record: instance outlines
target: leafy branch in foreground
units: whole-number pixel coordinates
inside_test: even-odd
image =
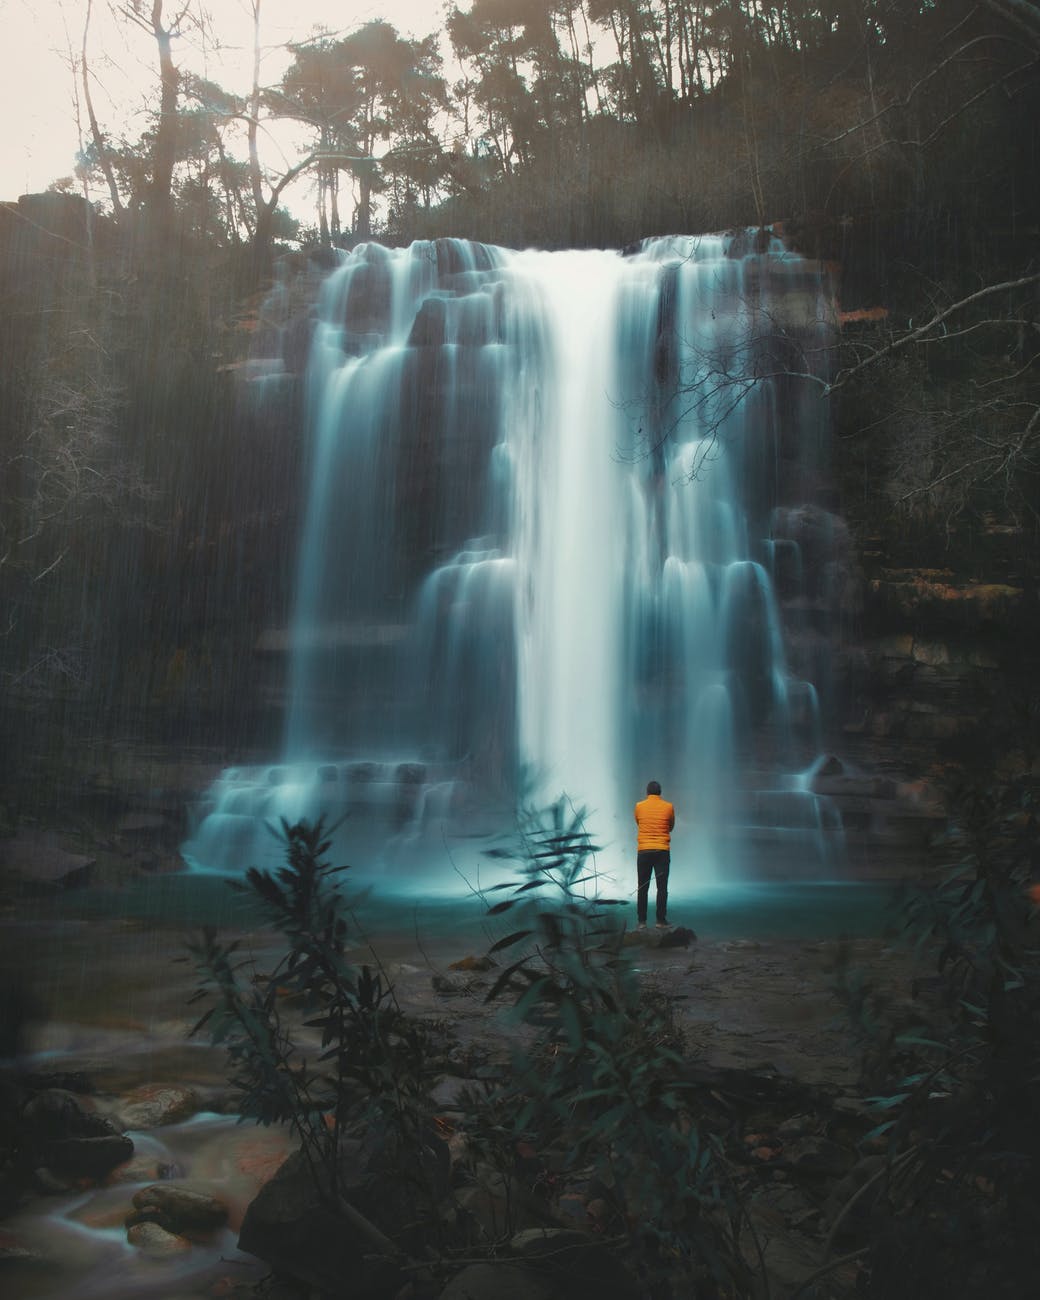
[[[330,844],[321,819],[314,825],[281,823],[288,864],[273,873],[250,868],[245,883],[232,886],[257,900],[268,923],[285,937],[288,949],[268,973],[243,974],[253,963],[240,960],[238,940],[224,944],[210,928],[188,946],[201,978],[194,1000],[207,999],[212,1003],[192,1032],[207,1029],[213,1042],[225,1045],[233,1068],[232,1082],[239,1091],[241,1114],[262,1124],[287,1123],[298,1138],[314,1187],[329,1210],[350,1222],[380,1253],[399,1260],[406,1252],[344,1197],[342,1185],[347,1141],[360,1135],[378,1148],[381,1171],[408,1201],[408,1220],[424,1227],[434,1223],[448,1158],[435,1131],[429,1093],[435,1074],[434,1048],[424,1027],[404,1013],[383,974],[365,965],[357,967],[348,960],[348,940],[356,937],[351,912],[336,877],[345,870],[325,860]],[[299,1044],[300,1030],[319,1031],[319,1045],[306,1054]],[[285,1007],[299,1009],[290,1026]]]
[[[501,1130],[501,1116],[511,1116],[510,1137],[550,1153],[555,1173],[562,1184],[583,1175],[601,1188],[619,1230],[628,1233],[638,1269],[661,1294],[687,1294],[692,1281],[709,1277],[729,1295],[750,1295],[754,1286],[739,1245],[743,1210],[724,1174],[716,1139],[697,1122],[695,1089],[683,1078],[683,1058],[669,1000],[648,997],[624,948],[625,929],[615,910],[622,900],[600,896],[595,846],[585,827],[585,814],[561,799],[547,810],[524,810],[515,844],[492,855],[518,861],[517,880],[493,887],[508,896],[488,909],[497,917],[508,913],[515,928],[488,949],[494,955],[513,948],[523,954],[503,968],[485,997],[488,1002],[509,1002],[512,1019],[538,1032],[538,1051],[525,1042],[516,1049],[511,1077],[485,1103]],[[472,1138],[479,1140],[481,1126],[478,1114]]]
[[[988,770],[964,773],[950,791],[951,827],[942,847],[945,859],[935,882],[910,892],[904,901],[906,930],[922,958],[930,959],[935,975],[919,981],[918,1023],[877,1026],[886,1041],[874,1104],[879,1123],[873,1134],[887,1141],[883,1194],[889,1211],[876,1224],[869,1251],[870,1295],[895,1300],[957,1294],[1015,1297],[1040,1264],[1034,1227],[1040,1211],[1040,930],[1031,885],[1037,866],[1037,838],[1040,797],[1029,743],[1010,771],[994,761]]]

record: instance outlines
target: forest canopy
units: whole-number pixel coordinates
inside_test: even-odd
[[[277,83],[262,83],[263,0],[252,0],[254,50],[252,87],[241,95],[180,69],[176,52],[191,30],[204,30],[209,17],[195,0],[171,11],[168,0],[135,0],[117,7],[122,20],[143,29],[154,44],[155,90],[152,124],[136,141],[122,138],[94,112],[90,5],[74,65],[82,100],[84,141],[78,184],[118,219],[234,247],[251,246],[256,271],[266,268],[272,240],[298,232],[279,205],[289,188],[313,187],[315,237],[327,242],[381,235],[399,242],[420,234],[457,233],[507,244],[617,244],[669,229],[701,230],[810,214],[848,222],[869,208],[917,203],[932,190],[943,158],[977,156],[979,130],[1000,119],[1009,154],[1016,152],[1015,119],[1030,120],[1040,45],[1040,12],[1030,0],[936,3],[932,0],[716,0],[481,0],[446,6],[443,27],[413,39],[377,19],[346,35],[320,35],[289,46],[290,62]],[[300,155],[279,165],[268,135],[275,124],[292,124]],[[988,171],[1006,161],[987,154]]]

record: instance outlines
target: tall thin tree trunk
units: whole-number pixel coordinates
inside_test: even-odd
[[[111,162],[110,154],[106,145],[95,113],[91,92],[87,52],[88,36],[92,13],[92,0],[87,0],[81,52],[81,69],[84,100],[90,125],[92,141],[108,188],[115,218],[118,222],[123,218],[125,211],[119,192]]]
[[[164,0],[152,0],[151,22],[159,56],[161,91],[159,117],[153,154],[151,194],[151,215],[153,231],[161,237],[168,236],[172,222],[172,179],[176,156],[177,107],[179,89],[179,73],[173,62],[171,32],[162,25]]]

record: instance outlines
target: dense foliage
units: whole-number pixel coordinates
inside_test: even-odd
[[[903,935],[916,951],[920,970],[912,1003],[898,1008],[885,1000],[862,973],[844,982],[844,991],[864,1041],[864,1084],[874,1094],[875,1136],[884,1136],[885,1152],[872,1183],[860,1197],[858,1235],[869,1237],[870,1296],[891,1298],[957,1295],[1018,1296],[1040,1262],[1035,1234],[1026,1226],[1036,1221],[1040,1166],[1038,1073],[1040,1069],[1040,926],[1037,840],[1036,699],[1015,700],[1015,718],[979,731],[948,754],[950,830],[935,846],[935,862],[925,883],[903,891]],[[848,1213],[833,1226],[832,1238],[855,1233]]]

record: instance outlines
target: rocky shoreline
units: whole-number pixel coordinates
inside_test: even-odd
[[[174,964],[183,936],[137,923],[103,919],[73,932],[61,923],[35,947],[64,967],[53,987],[68,986],[88,951],[105,955],[66,1007],[75,1018],[64,1019],[52,996],[46,1016],[24,1025],[24,1058],[5,1075],[4,1123],[21,1134],[17,1160],[5,1171],[6,1219],[0,1236],[2,1268],[20,1296],[74,1300],[94,1296],[223,1297],[256,1293],[296,1297],[334,1295],[346,1247],[309,1209],[287,1157],[295,1145],[284,1129],[235,1124],[236,1099],[222,1051],[187,1037],[192,1023],[189,968]],[[696,939],[688,931],[671,945],[652,932],[633,953],[645,987],[671,999],[687,1071],[732,1119],[734,1160],[776,1296],[786,1294],[835,1257],[836,1219],[850,1192],[874,1173],[879,1151],[862,1139],[872,1125],[859,1085],[858,1051],[833,987],[839,968],[861,966],[890,998],[910,1000],[909,958],[878,939]],[[492,975],[449,934],[425,936],[400,930],[356,959],[379,960],[403,1007],[442,1040],[447,1067],[434,1094],[450,1153],[466,1138],[456,1127],[459,1092],[508,1069],[518,1030],[483,1000]],[[507,1294],[535,1298],[565,1293],[571,1265],[588,1277],[612,1271],[596,1186],[566,1185],[535,1195],[527,1187],[503,1188],[492,1177],[454,1192],[492,1240],[501,1233],[504,1197],[527,1196],[518,1232],[500,1242],[493,1262],[472,1264],[444,1285],[444,1300]],[[856,1269],[827,1271],[834,1294],[848,1293]],[[539,1259],[548,1247],[572,1260],[562,1274]],[[10,916],[3,924],[9,952],[26,938]],[[316,1031],[300,1030],[304,1048],[317,1049]],[[262,952],[266,935],[242,935]]]

